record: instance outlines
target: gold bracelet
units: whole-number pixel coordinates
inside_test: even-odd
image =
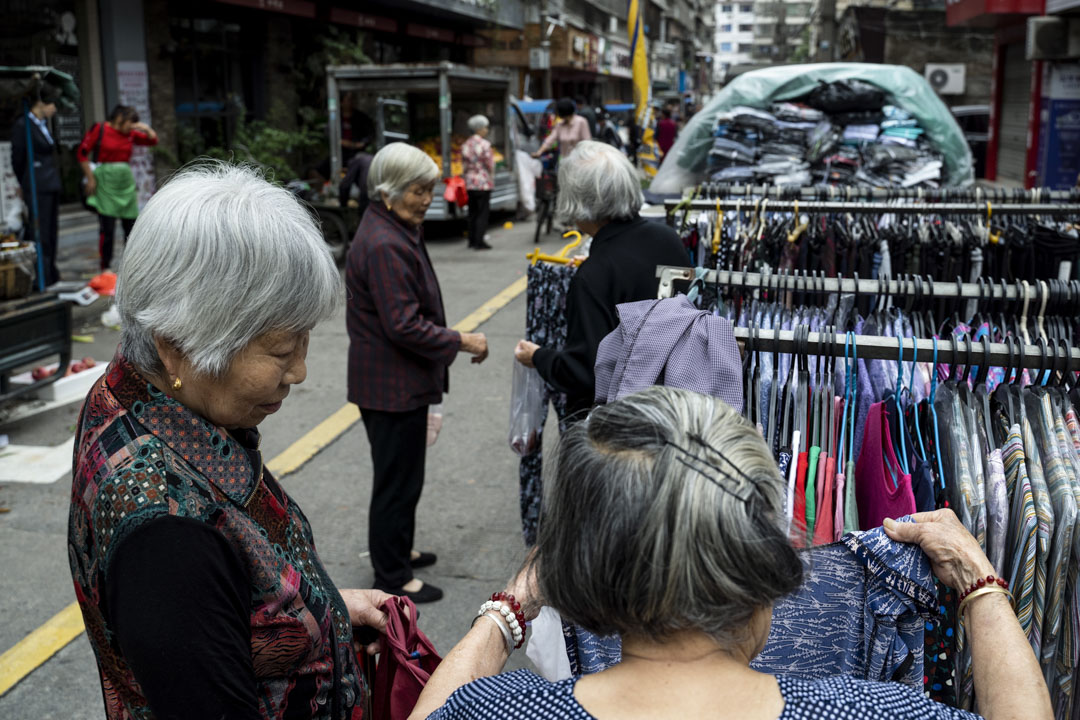
[[[959,623],[963,625],[964,619],[964,611],[968,603],[979,596],[994,593],[1004,593],[1008,598],[1011,605],[1013,598],[1012,594],[1006,589],[997,585],[989,585],[977,589],[968,594],[960,604],[957,613]]]

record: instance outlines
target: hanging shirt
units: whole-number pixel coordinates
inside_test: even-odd
[[[1005,576],[1005,568],[1004,564],[1009,520],[1008,492],[1005,475],[1002,453],[1001,449],[994,449],[989,456],[989,467],[990,471],[986,486],[987,536],[987,555],[999,578]]]
[[[773,610],[772,625],[765,650],[750,664],[755,670],[813,680],[840,674],[865,679],[898,682],[922,690],[924,617],[933,611],[936,599],[934,582],[928,559],[918,546],[892,542],[880,527],[870,531],[845,535],[842,541],[804,551],[805,582],[797,592],[778,601]],[[580,629],[571,633],[568,647],[573,675],[595,673],[611,667],[621,659],[621,637],[599,637]]]
[[[858,505],[860,526],[865,529],[879,527],[885,518],[896,518],[916,512],[915,501],[911,486],[911,476],[902,472],[894,451],[886,415],[885,403],[875,403],[870,407],[862,452],[855,466],[855,486]]]
[[[1030,634],[1033,614],[1038,520],[1031,483],[1028,475],[1020,424],[1010,427],[1009,436],[1003,451],[1004,469],[1008,491],[1012,499],[1009,518],[1009,536],[1011,543],[1007,549],[1008,557],[1006,565],[1010,589],[1014,596],[1014,606],[1018,620],[1026,636]]]

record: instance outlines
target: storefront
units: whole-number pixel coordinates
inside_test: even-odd
[[[946,7],[947,26],[954,27],[993,28],[995,32],[991,93],[989,138],[986,162],[986,179],[1008,185],[1031,187],[1036,184],[1040,109],[1041,105],[1042,62],[1026,60],[1024,43],[1027,17],[1044,13],[1044,0],[951,0]]]

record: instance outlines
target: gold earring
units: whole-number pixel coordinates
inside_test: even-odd
[[[172,384],[172,389],[177,390],[181,389],[182,385],[182,380],[178,377],[176,377]]]

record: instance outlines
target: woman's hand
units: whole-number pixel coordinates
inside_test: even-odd
[[[517,361],[526,367],[530,368],[534,368],[533,357],[535,353],[541,346],[526,340],[520,340],[515,349],[515,357]]]
[[[96,180],[95,175],[91,174],[86,177],[85,193],[87,197],[93,196],[96,191]]]
[[[374,628],[381,634],[385,633],[387,622],[387,615],[378,608],[393,596],[387,593],[373,589],[341,589],[339,591],[348,609],[350,620],[354,628],[364,626]],[[381,641],[366,644],[365,648],[368,654],[373,655],[379,652],[381,648]]]
[[[540,151],[536,151],[532,153],[531,152],[531,157],[535,159],[539,159],[541,157],[541,153]]]
[[[942,509],[931,512],[917,513],[910,517],[916,522],[899,522],[889,519],[885,520],[884,527],[887,534],[894,541],[918,544],[930,559],[935,576],[948,586],[956,590],[966,589],[979,579],[996,574],[995,570],[976,540],[963,525],[951,509]]]
[[[527,621],[532,621],[537,617],[543,603],[541,598],[537,580],[537,571],[535,559],[536,551],[534,547],[517,574],[507,585],[505,592],[512,595],[521,605],[522,611]]]
[[[488,356],[488,346],[486,337],[484,333],[461,333],[461,351],[473,355],[471,362],[474,364],[482,363]]]

